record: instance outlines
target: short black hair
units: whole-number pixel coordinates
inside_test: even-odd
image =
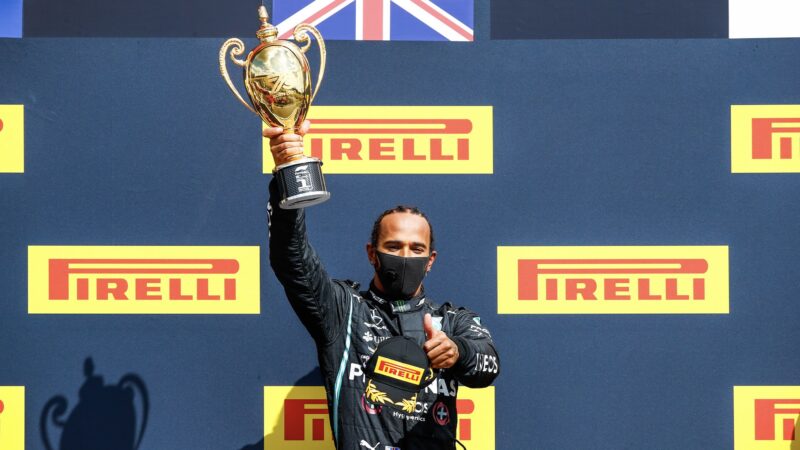
[[[377,247],[380,230],[380,224],[385,216],[395,213],[408,213],[417,215],[423,218],[429,226],[430,236],[429,251],[433,252],[435,248],[434,245],[434,234],[432,226],[427,216],[417,206],[403,205],[399,205],[383,212],[374,222],[371,235],[371,243],[373,247]]]

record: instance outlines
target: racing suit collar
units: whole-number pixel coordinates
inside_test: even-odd
[[[424,289],[424,285],[420,290],[419,294],[409,299],[399,300],[393,300],[385,297],[385,294],[381,293],[374,284],[374,282],[370,282],[369,293],[372,300],[382,308],[394,314],[416,311],[422,308],[426,301]]]

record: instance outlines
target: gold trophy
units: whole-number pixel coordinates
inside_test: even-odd
[[[283,128],[285,133],[297,133],[318,90],[324,74],[326,55],[325,44],[318,30],[309,24],[299,24],[294,31],[294,39],[304,46],[300,47],[289,41],[277,39],[278,29],[269,23],[266,7],[260,5],[258,12],[261,25],[256,34],[261,43],[247,55],[246,60],[237,59],[245,50],[244,42],[237,38],[228,39],[222,46],[219,55],[220,71],[227,84],[238,100],[270,126]],[[276,166],[273,173],[276,178],[280,200],[280,207],[284,209],[295,209],[314,205],[326,201],[331,195],[327,191],[321,169],[322,161],[300,154],[286,160],[275,162]],[[244,68],[244,84],[252,106],[245,101],[234,86],[227,72],[225,57],[230,48],[230,59],[237,65]],[[310,33],[316,39],[320,50],[320,68],[316,85],[312,91],[309,63],[304,54],[311,45]]]

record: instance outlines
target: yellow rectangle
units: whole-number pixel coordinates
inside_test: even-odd
[[[306,450],[334,450],[328,414],[325,391],[322,386],[264,386],[264,449]],[[473,389],[462,386],[458,389],[457,409],[458,413],[458,422],[457,437],[468,449],[495,450],[495,390],[493,386],[480,389]],[[324,420],[323,439],[314,439],[314,421]],[[431,415],[434,405],[429,405],[428,411]],[[431,416],[425,420],[433,420]]]
[[[800,386],[734,386],[733,390],[734,400],[734,450],[792,450],[800,447],[800,432],[795,432],[800,420]]]
[[[335,450],[328,414],[327,402],[324,387],[320,386],[264,386],[264,449],[306,450]],[[315,422],[322,424],[322,435],[315,436]]]
[[[25,386],[0,386],[0,449],[5,450],[24,450],[25,446]]]
[[[610,247],[502,247],[497,248],[498,294],[498,314],[725,314],[729,313],[728,246],[632,246]]]
[[[168,246],[28,246],[28,314],[260,314],[260,260],[259,247]]]
[[[791,173],[800,172],[800,105],[731,105],[731,173]]]
[[[24,173],[24,105],[0,105],[0,173]]]
[[[459,422],[457,432],[457,438],[469,449],[479,449],[494,450],[496,445],[495,438],[495,386],[477,389],[461,386],[458,390],[457,406]]]
[[[304,140],[305,154],[322,159],[324,174],[493,174],[493,112],[491,106],[314,106],[308,111],[311,128]],[[274,166],[267,139],[263,139],[263,173],[270,173]]]

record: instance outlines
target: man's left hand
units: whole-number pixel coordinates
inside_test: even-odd
[[[449,368],[457,363],[459,356],[458,347],[443,331],[434,329],[432,319],[430,314],[425,314],[424,319],[424,329],[427,339],[423,346],[431,363],[432,369]]]

